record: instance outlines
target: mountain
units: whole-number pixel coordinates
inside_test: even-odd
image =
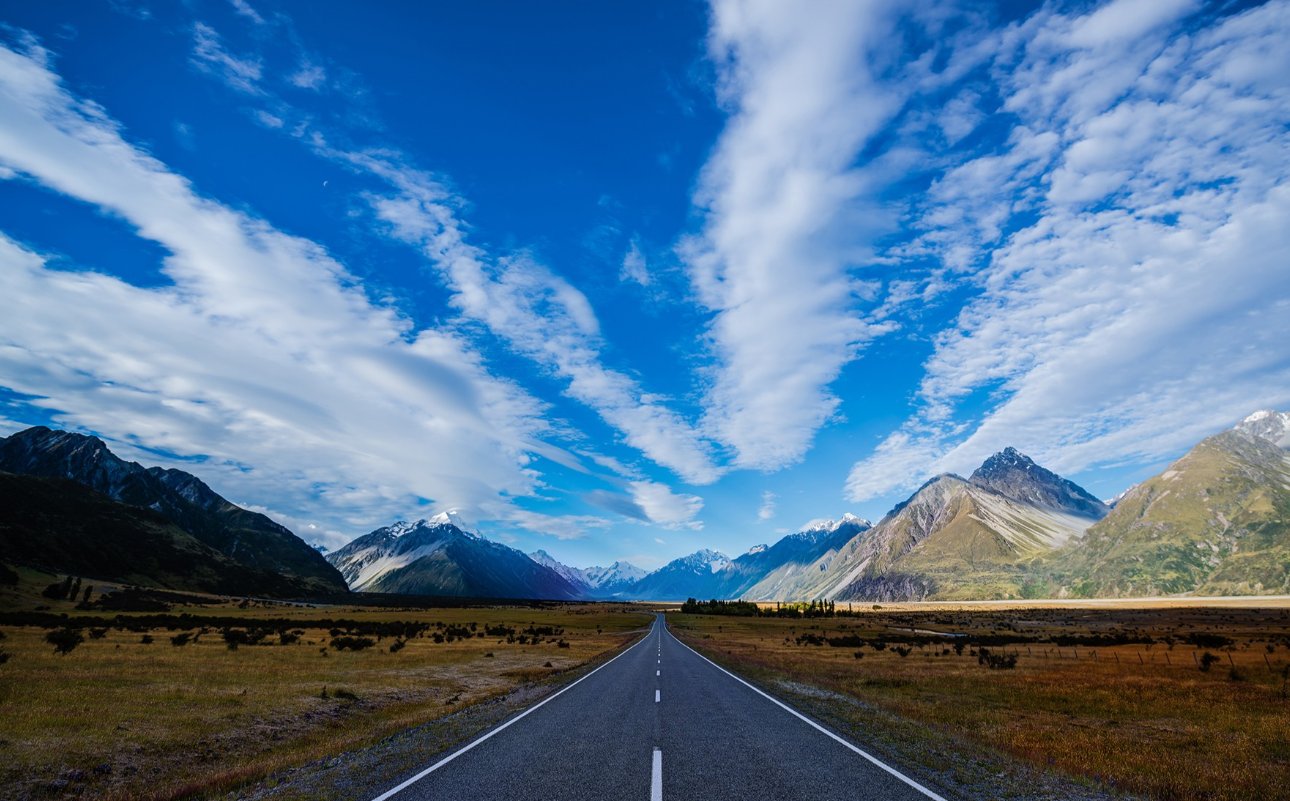
[[[580,570],[598,597],[621,597],[641,579],[647,574],[645,570],[624,561],[616,561],[606,567],[594,566]]]
[[[1053,578],[1065,591],[1081,596],[1146,596],[1192,592],[1205,595],[1290,593],[1290,413],[1262,411],[1252,414],[1234,428],[1205,439],[1160,474],[1132,488],[1116,504],[1113,510],[1079,540],[1053,556]]]
[[[825,572],[842,545],[871,528],[871,522],[846,512],[839,520],[813,520],[800,532],[788,535],[772,545],[755,548],[735,560],[735,567],[754,579],[737,589],[732,596],[752,600],[781,600],[785,598],[784,589],[806,576]]]
[[[683,600],[690,597],[727,599],[772,600],[782,598],[778,590],[802,574],[821,569],[841,545],[869,528],[869,521],[848,513],[837,520],[816,520],[807,524],[802,531],[784,537],[772,545],[758,545],[733,560],[712,550],[702,550],[673,561],[642,578],[621,594],[625,597],[643,600]]]
[[[1061,513],[1068,513],[1081,517],[1100,518],[1106,515],[1108,506],[1074,483],[1040,466],[1011,446],[988,458],[969,478],[970,482],[1016,502]]]
[[[152,511],[227,559],[263,574],[281,575],[286,581],[273,583],[289,595],[344,592],[344,581],[319,553],[287,529],[266,516],[231,504],[190,473],[172,469],[148,468],[118,458],[100,438],[35,426],[0,440],[0,470],[33,477],[68,479],[120,503]]]
[[[291,577],[239,563],[194,537],[159,512],[118,502],[70,479],[37,477],[0,472],[0,550],[6,562],[20,563],[62,574],[72,574],[123,583],[218,594],[290,597],[306,593],[310,589]]]
[[[536,562],[522,552],[463,530],[453,522],[452,514],[443,514],[434,518],[413,523],[401,522],[373,531],[328,554],[325,558],[339,570],[350,587],[356,591],[472,597],[571,600],[583,597],[580,587],[551,568]]]
[[[714,551],[705,549],[677,559],[648,574],[635,583],[628,592],[630,597],[637,600],[683,600],[689,597],[704,598],[729,598],[729,586],[734,576],[731,572],[732,562],[727,556]]]
[[[596,566],[585,568],[576,568],[563,564],[542,549],[528,555],[536,562],[553,570],[579,589],[583,596],[591,598],[612,598],[624,594],[640,579],[646,575],[645,571],[629,563],[618,561],[607,567]]]
[[[784,599],[820,598],[880,601],[1017,597],[1029,592],[1031,563],[1081,534],[1106,513],[1105,505],[1081,488],[1038,465],[1010,447],[990,457],[967,479],[948,473],[933,478],[876,524],[839,547],[827,564],[797,574],[775,587],[775,595]]]

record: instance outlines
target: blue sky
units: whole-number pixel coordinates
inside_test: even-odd
[[[1290,3],[1141,2],[1020,4],[822,3],[808,15],[780,2],[280,4],[257,0],[67,2],[7,4],[0,29],[0,434],[40,423],[100,434],[128,458],[190,469],[232,500],[273,514],[307,539],[333,547],[390,521],[457,508],[491,537],[580,566],[623,558],[649,568],[704,546],[735,554],[817,519],[851,511],[875,519],[934,473],[965,472],[1009,444],[1108,498],[1256,408],[1290,406],[1290,78]]]

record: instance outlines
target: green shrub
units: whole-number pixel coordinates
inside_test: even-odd
[[[228,649],[232,651],[238,650],[239,645],[248,643],[251,639],[246,630],[238,629],[226,629],[221,633]]]
[[[332,639],[330,643],[331,648],[339,651],[344,650],[360,651],[375,645],[375,640],[365,637],[340,636]]]
[[[67,628],[50,631],[46,635],[44,640],[55,647],[55,652],[61,655],[68,654],[83,642],[84,638],[78,630]]]

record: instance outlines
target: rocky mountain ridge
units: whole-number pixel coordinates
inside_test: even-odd
[[[294,595],[345,592],[343,578],[311,547],[285,527],[262,514],[239,507],[225,499],[194,475],[176,469],[150,468],[118,458],[100,438],[36,426],[0,439],[0,471],[37,478],[70,480],[116,502],[155,513],[192,538],[221,555],[225,559],[259,573],[281,575],[285,580],[273,585]]]

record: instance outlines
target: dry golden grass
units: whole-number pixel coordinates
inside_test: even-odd
[[[142,633],[112,628],[100,639],[90,639],[63,657],[44,641],[46,628],[0,624],[0,648],[11,657],[0,669],[0,798],[85,797],[112,799],[171,799],[215,794],[289,766],[334,754],[510,691],[524,683],[546,680],[617,650],[650,620],[647,615],[614,605],[432,609],[319,608],[228,604],[173,609],[171,613],[244,617],[251,627],[257,618],[292,618],[305,630],[298,643],[282,646],[275,634],[263,643],[229,650],[217,628],[200,635],[195,643],[175,648],[169,638],[178,631],[152,630],[153,644],[142,644]],[[555,626],[564,634],[528,646],[484,636],[435,644],[429,635],[411,639],[396,653],[390,653],[391,637],[359,653],[329,649],[330,633],[307,623],[324,617],[366,621],[419,621],[466,625]],[[56,612],[113,617],[115,613],[76,612],[69,604],[44,601]],[[200,631],[200,619],[188,631]],[[17,608],[10,596],[7,611]]]
[[[1042,609],[984,612],[944,609],[914,612],[877,611],[855,618],[801,620],[669,615],[673,631],[710,657],[766,681],[785,679],[830,690],[943,732],[959,740],[991,747],[1031,762],[1151,798],[1184,801],[1286,798],[1290,783],[1290,702],[1284,694],[1285,671],[1290,662],[1290,610],[1174,608],[1144,609]],[[927,631],[1042,638],[1058,635],[1128,634],[1175,638],[1172,648],[1165,643],[1072,648],[1036,643],[987,648],[1019,654],[1015,670],[992,670],[980,664],[968,646],[957,656],[949,645],[916,647],[904,658],[891,649],[797,645],[796,636],[810,633],[894,640]],[[1200,648],[1182,641],[1196,632],[1213,632],[1235,640],[1229,648]],[[1197,661],[1207,650],[1220,658],[1207,673],[1199,670]]]

